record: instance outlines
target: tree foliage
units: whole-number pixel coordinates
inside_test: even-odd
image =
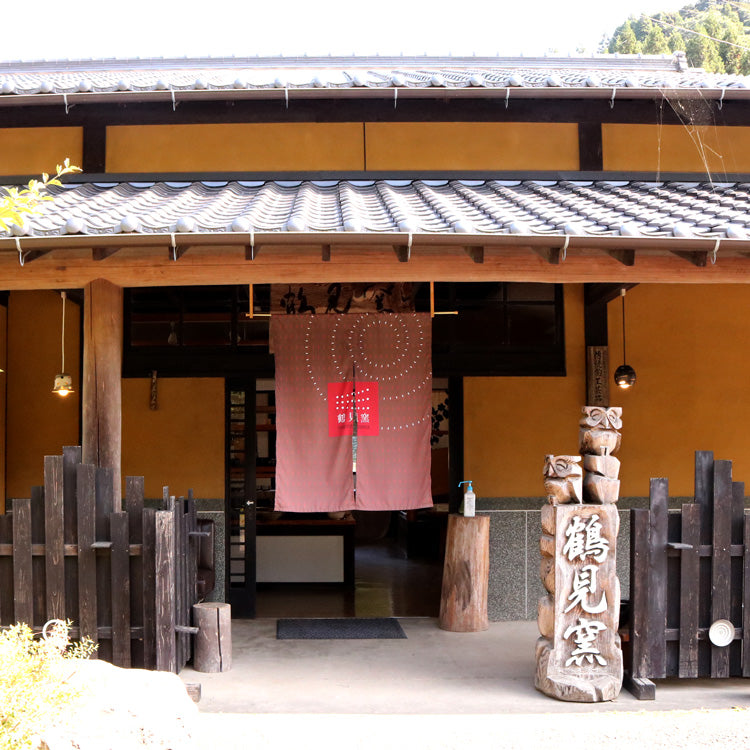
[[[607,48],[610,53],[634,54],[661,54],[684,51],[691,66],[703,68],[712,72],[750,75],[750,2],[728,2],[724,0],[701,0],[694,4],[685,6],[678,11],[658,13],[652,16],[630,17],[619,26],[609,40]]]
[[[25,188],[1,188],[6,192],[5,196],[0,196],[0,230],[8,231],[13,224],[20,226],[24,224],[25,216],[39,213],[42,202],[53,200],[47,192],[49,186],[61,186],[60,178],[67,174],[82,171],[78,167],[70,165],[69,159],[65,159],[63,165],[57,165],[55,175],[51,177],[44,172],[41,180],[31,180]]]

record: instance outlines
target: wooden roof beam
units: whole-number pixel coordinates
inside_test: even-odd
[[[50,250],[31,250],[27,251],[24,251],[18,255],[21,261],[21,265],[32,262],[37,259],[51,252]]]
[[[561,261],[561,248],[533,248],[534,252],[536,253],[550,264],[555,265],[559,265]]]
[[[93,247],[92,250],[92,259],[95,261],[102,261],[118,252],[121,248],[101,247]]]
[[[635,249],[613,249],[606,251],[610,256],[625,266],[633,266],[635,263]]]
[[[395,245],[394,250],[399,262],[404,263],[408,262],[410,260],[411,252],[411,245]]]
[[[323,262],[329,262],[331,259],[331,244],[323,244],[322,249],[321,258]]]
[[[467,254],[470,256],[474,263],[484,263],[484,253],[485,249],[484,246],[467,246],[465,249]]]
[[[672,253],[677,256],[700,268],[707,267],[708,251],[704,251],[700,250],[696,251],[683,251],[673,250]]]

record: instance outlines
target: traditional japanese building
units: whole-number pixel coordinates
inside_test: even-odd
[[[83,172],[66,179],[38,216],[0,236],[0,501],[25,496],[42,481],[43,457],[82,442],[84,459],[112,468],[117,495],[125,475],[144,475],[147,498],[161,498],[164,484],[180,495],[190,488],[230,541],[244,530],[232,599],[239,613],[254,611],[255,581],[294,581],[300,567],[322,566],[304,580],[352,582],[350,526],[326,531],[344,546],[323,550],[312,533],[286,531],[289,543],[265,544],[256,574],[256,507],[271,532],[277,461],[306,473],[300,452],[275,453],[275,361],[269,347],[269,313],[343,317],[357,310],[432,313],[432,496],[440,510],[418,512],[422,500],[393,508],[404,549],[439,545],[440,515],[460,502],[459,480],[473,479],[479,511],[491,513],[490,618],[534,618],[539,588],[536,552],[544,454],[576,452],[576,422],[583,403],[623,406],[622,502],[647,496],[649,477],[670,475],[672,496],[692,494],[694,450],[707,449],[733,460],[738,478],[750,477],[750,402],[742,396],[750,323],[750,91],[746,77],[709,74],[689,67],[680,53],[673,56],[600,56],[589,58],[257,58],[0,63],[0,183],[19,186],[69,157]],[[623,391],[612,380],[625,343],[638,384]],[[60,344],[74,392],[63,399],[51,392],[55,375],[62,372]],[[218,597],[231,591],[220,560]]]

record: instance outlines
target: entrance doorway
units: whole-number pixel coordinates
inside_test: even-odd
[[[433,509],[421,511],[354,511],[341,518],[332,518],[327,514],[280,514],[274,510],[276,450],[274,380],[247,377],[228,379],[226,387],[226,498],[229,583],[228,596],[235,617],[273,617],[292,616],[321,617],[438,616],[445,531],[447,521],[452,473],[449,468],[449,381],[436,381],[433,403]]]

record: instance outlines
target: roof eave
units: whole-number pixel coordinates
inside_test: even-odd
[[[509,104],[515,99],[579,99],[608,100],[615,105],[619,99],[703,99],[721,101],[750,99],[750,88],[738,87],[690,87],[669,88],[647,87],[490,87],[479,86],[461,87],[429,87],[334,87],[235,89],[167,90],[12,94],[0,95],[0,107],[29,106],[60,106],[69,108],[77,104],[100,103],[123,104],[145,102],[170,102],[176,107],[180,102],[230,100],[278,100],[290,102],[294,99],[384,99],[396,102],[400,99],[475,99],[479,98],[507,100]]]

